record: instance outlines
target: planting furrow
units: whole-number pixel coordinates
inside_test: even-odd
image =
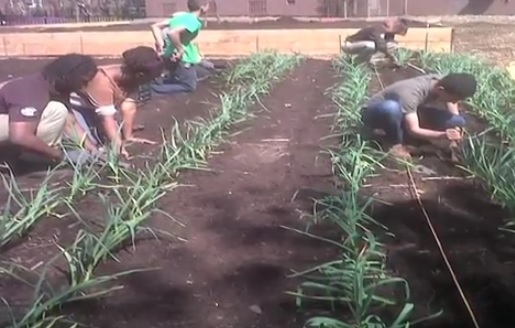
[[[464,71],[473,73],[476,77],[480,86],[479,90],[473,99],[469,103],[471,111],[486,121],[494,128],[485,128],[481,131],[476,131],[466,139],[463,151],[464,158],[469,172],[484,181],[487,189],[495,200],[511,213],[515,213],[515,172],[513,168],[515,161],[515,132],[513,128],[515,121],[515,116],[511,108],[515,102],[515,82],[510,77],[506,70],[498,67],[493,67],[482,60],[468,55],[446,54],[442,55],[438,54],[425,53],[420,56],[420,64],[429,71],[444,73],[452,71]],[[509,220],[507,226],[508,230],[515,233],[511,226],[515,225],[515,221]]]
[[[405,51],[405,64],[422,66],[427,72],[473,72],[478,80],[478,92],[465,109],[467,120],[466,129],[468,133],[463,142],[464,163],[458,167],[443,162],[437,152],[440,147],[437,142],[431,145],[412,143],[413,165],[408,165],[416,185],[412,184],[405,171],[397,166],[378,171],[376,175],[370,178],[364,189],[369,194],[381,200],[384,204],[373,209],[373,217],[387,226],[395,235],[395,240],[384,239],[389,250],[389,267],[398,272],[409,281],[413,291],[412,298],[417,305],[432,300],[426,309],[419,307],[418,316],[423,316],[442,310],[443,315],[422,325],[426,327],[458,326],[473,327],[471,318],[445,263],[427,222],[430,222],[470,305],[481,326],[510,327],[509,315],[513,312],[515,266],[511,261],[515,253],[515,241],[510,235],[499,230],[503,219],[511,217],[506,210],[491,201],[491,194],[495,195],[496,202],[500,204],[499,194],[507,195],[500,184],[492,185],[487,177],[496,175],[508,184],[512,181],[510,173],[506,172],[510,166],[509,143],[501,145],[501,140],[509,139],[507,134],[486,125],[488,110],[478,107],[495,89],[488,90],[489,79],[485,81],[482,77],[491,73],[491,68],[487,71],[460,65],[468,62],[457,55],[455,64],[445,64],[452,59],[435,60],[434,69],[420,64],[425,60],[456,55],[421,54]],[[402,68],[395,70],[381,70],[377,73],[381,81],[373,81],[379,88],[400,80],[422,74],[417,69]],[[500,94],[498,104],[509,101],[507,96]],[[477,186],[485,185],[482,181],[486,181],[487,192]],[[422,206],[415,197],[415,189],[421,199]],[[478,162],[483,168],[483,174],[478,168]],[[471,179],[470,173],[481,179]],[[504,163],[504,172],[499,165],[500,162]],[[421,163],[426,170],[419,170]],[[494,111],[504,111],[494,107]]]
[[[141,244],[132,256],[121,256],[121,262],[130,267],[152,267],[158,265],[163,269],[121,278],[126,287],[123,292],[116,293],[98,308],[88,309],[91,322],[99,326],[108,326],[116,322],[124,322],[125,327],[158,326],[171,326],[178,323],[199,327],[298,327],[291,297],[285,296],[284,292],[292,282],[284,277],[291,267],[302,267],[315,258],[326,258],[328,251],[321,244],[290,232],[280,226],[303,227],[304,223],[298,217],[305,211],[311,211],[311,197],[320,189],[324,191],[331,187],[331,180],[320,176],[330,174],[330,165],[314,167],[319,148],[320,139],[329,133],[329,123],[314,118],[329,111],[330,101],[322,93],[333,83],[328,62],[306,59],[295,71],[252,107],[249,111],[261,113],[241,126],[241,132],[221,147],[220,153],[209,159],[210,171],[184,172],[178,181],[189,186],[169,194],[160,201],[161,208],[168,208],[186,225],[185,244]],[[120,312],[120,307],[134,307],[140,310]],[[166,224],[156,222],[157,228],[166,229]]]
[[[108,193],[98,194],[104,203],[105,217],[99,220],[101,228],[93,227],[76,212],[71,199],[67,202],[69,209],[77,215],[82,226],[71,246],[57,246],[62,253],[43,265],[43,269],[35,281],[40,280],[35,286],[33,305],[24,315],[17,308],[11,321],[11,327],[16,328],[44,325],[49,328],[63,319],[54,312],[65,304],[97,298],[122,287],[118,284],[114,286],[107,283],[118,279],[122,276],[140,271],[131,268],[124,270],[116,269],[117,274],[97,275],[97,267],[106,260],[114,257],[114,253],[129,243],[134,244],[136,234],[141,231],[147,231],[155,235],[155,229],[146,228],[142,225],[157,211],[167,214],[156,209],[156,201],[175,185],[168,183],[176,178],[179,171],[188,168],[197,168],[203,165],[208,152],[227,135],[228,128],[233,124],[241,121],[248,117],[247,108],[270,89],[270,82],[294,66],[299,60],[295,57],[278,55],[273,53],[256,54],[235,68],[227,82],[239,84],[229,92],[221,96],[221,105],[209,120],[187,122],[187,129],[181,129],[175,124],[170,135],[164,142],[156,164],[150,163],[144,171],[133,172],[119,166],[115,158],[107,164],[111,177],[117,184],[108,188]],[[24,277],[35,273],[19,265],[6,264],[1,271],[5,276],[9,276],[18,281],[30,283],[31,279]],[[52,285],[55,281],[48,276],[56,265],[58,267],[64,264],[67,268],[58,270],[64,272],[68,281],[67,287],[55,289]],[[75,180],[82,182],[79,187],[72,185],[71,192],[79,195],[98,187],[96,180],[94,187],[89,184],[94,180],[81,177]]]
[[[367,97],[369,82],[372,74],[366,67],[354,63],[352,59],[343,57],[335,61],[335,65],[343,80],[332,89],[333,100],[338,110],[333,130],[341,136],[339,148],[330,150],[334,174],[342,186],[335,195],[317,200],[320,210],[315,215],[316,222],[328,222],[339,230],[339,238],[329,239],[316,234],[299,232],[316,239],[323,240],[340,251],[340,255],[333,260],[295,274],[294,277],[302,277],[304,281],[293,294],[297,299],[297,304],[309,310],[311,306],[321,303],[331,314],[311,316],[304,325],[307,327],[359,327],[372,326],[401,328],[414,323],[414,306],[411,302],[409,286],[405,280],[394,275],[386,269],[386,248],[372,232],[378,228],[378,223],[369,215],[373,200],[370,196],[363,198],[361,190],[368,176],[379,166],[380,155],[373,150],[368,143],[360,139],[359,134],[361,123],[360,113],[361,107]]]

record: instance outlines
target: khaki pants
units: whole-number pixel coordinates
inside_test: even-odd
[[[44,109],[35,134],[44,142],[50,146],[54,146],[60,143],[66,125],[68,112],[66,107],[63,103],[55,101],[50,101]],[[7,114],[0,114],[0,143],[5,142],[9,140],[9,118]]]
[[[386,59],[385,55],[381,52],[375,50],[375,43],[372,41],[362,41],[352,42],[346,41],[342,47],[342,51],[348,54],[356,55],[363,60],[371,63],[375,63],[382,60]],[[396,42],[387,42],[387,48],[388,52],[393,52],[398,46]]]

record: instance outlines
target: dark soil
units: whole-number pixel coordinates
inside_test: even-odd
[[[110,262],[100,268],[99,274],[135,268],[158,268],[153,271],[132,275],[120,280],[125,288],[105,299],[75,305],[66,310],[78,320],[94,327],[174,327],[178,326],[215,327],[300,327],[303,319],[298,316],[293,298],[285,295],[285,291],[295,289],[296,282],[285,277],[293,269],[304,269],[338,255],[326,245],[281,227],[287,226],[303,229],[306,223],[300,219],[301,215],[312,211],[311,198],[331,190],[332,185],[330,163],[322,158],[315,162],[321,148],[321,138],[329,134],[330,120],[314,119],[318,115],[332,112],[331,103],[323,92],[335,82],[330,73],[331,65],[329,61],[307,60],[252,109],[259,113],[258,117],[239,127],[243,132],[221,148],[222,153],[210,159],[211,172],[184,172],[179,182],[189,186],[171,192],[160,201],[160,207],[187,225],[180,231],[166,219],[157,217],[153,221],[154,227],[178,234],[188,242],[177,242],[166,238],[159,241],[139,241],[136,251],[119,253],[120,262]],[[71,235],[69,226],[55,220],[41,221],[31,235],[31,242],[15,247],[3,255],[8,258],[28,260],[32,265],[56,252],[52,238],[66,245]],[[19,304],[29,294],[15,285],[0,285],[1,294],[17,299]],[[86,216],[101,215],[101,211],[90,204],[80,211]]]
[[[469,303],[482,327],[512,327],[515,293],[515,264],[512,260],[515,254],[515,235],[500,231],[504,220],[509,217],[506,212],[491,202],[486,193],[470,179],[465,179],[463,171],[439,159],[435,154],[427,153],[418,162],[436,171],[436,176],[430,177],[414,173],[417,186],[426,209]],[[425,323],[420,327],[473,327],[472,322],[453,282],[428,226],[427,220],[413,194],[409,190],[409,179],[402,172],[383,171],[369,183],[382,188],[376,196],[388,201],[389,205],[379,206],[373,213],[375,219],[388,227],[395,236],[389,244],[389,267],[409,282],[417,314],[421,317],[443,310],[444,314],[438,319]],[[406,68],[395,71],[382,70],[380,74],[382,82],[387,85],[397,80],[416,76],[417,72]],[[467,129],[474,131],[483,130],[487,125],[470,114]],[[375,82],[376,90],[379,83]]]
[[[168,238],[139,241],[136,250],[120,251],[119,262],[108,262],[99,268],[98,275],[138,268],[157,268],[152,271],[127,276],[119,281],[125,288],[104,299],[75,305],[64,309],[79,321],[93,327],[227,327],[300,327],[305,318],[297,312],[293,299],[283,293],[294,288],[298,282],[285,277],[290,269],[304,269],[339,256],[330,247],[287,230],[281,226],[303,228],[307,222],[299,219],[312,211],[311,199],[333,192],[330,165],[323,157],[314,163],[323,142],[319,139],[329,134],[330,121],[312,118],[333,111],[329,98],[322,93],[334,83],[329,62],[308,60],[273,90],[254,110],[259,116],[238,127],[242,132],[223,145],[209,161],[211,172],[186,172],[180,176],[180,183],[187,185],[169,193],[159,203],[159,207],[186,224],[182,230],[161,215],[152,218],[152,226],[175,234],[188,240],[182,243]],[[499,231],[507,214],[488,199],[488,195],[460,170],[428,152],[419,160],[437,173],[433,176],[413,173],[424,205],[466,296],[482,327],[511,328],[514,309],[515,236]],[[410,191],[408,178],[402,168],[393,167],[370,179],[366,188],[379,200],[372,213],[375,219],[387,226],[396,237],[382,236],[389,252],[388,268],[409,282],[416,315],[422,317],[443,310],[444,314],[438,319],[425,323],[420,327],[473,327],[462,301],[443,261],[419,204]],[[48,219],[39,222],[26,240],[3,252],[0,256],[32,267],[57,253],[54,241],[67,246],[76,233],[77,226],[72,219]],[[184,119],[205,113],[206,105],[200,103],[199,93],[214,100],[208,93],[214,88],[205,83],[206,90],[171,100]],[[19,307],[28,299],[30,290],[0,278],[0,294]],[[94,194],[86,197],[77,208],[87,218],[104,215]],[[382,70],[378,73],[384,85],[417,74],[407,68],[394,71]],[[154,111],[155,119],[145,115],[145,124],[168,125],[172,114]],[[146,128],[140,135],[150,137],[156,132]],[[37,185],[40,179],[24,180],[27,186]],[[484,128],[484,122],[474,121],[474,129]],[[374,79],[372,89],[378,91],[381,83]],[[50,279],[64,283],[54,272]]]
[[[321,22],[316,20],[310,21],[300,21],[293,18],[283,17],[276,20],[264,21],[251,23],[235,22],[218,22],[208,21],[207,29],[218,30],[260,29],[316,29],[339,28],[360,28],[374,23],[363,20],[358,20],[334,22]],[[123,24],[107,26],[96,26],[68,27],[53,27],[50,25],[46,27],[23,28],[12,26],[4,26],[0,27],[0,34],[5,33],[21,33],[46,32],[50,32],[54,33],[59,32],[88,31],[104,31],[108,32],[121,31],[135,31],[150,30],[150,23],[134,23],[130,24]],[[410,27],[426,27],[426,24],[421,22],[411,22]]]

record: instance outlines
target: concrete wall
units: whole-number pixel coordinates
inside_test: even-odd
[[[198,41],[199,46],[204,56],[223,57],[232,57],[245,56],[259,50],[272,49],[285,53],[296,52],[312,56],[333,56],[339,54],[341,42],[349,35],[355,33],[357,29],[295,29],[285,34],[282,30],[207,30],[200,34]],[[126,49],[143,44],[153,47],[153,39],[149,31],[133,31],[131,32],[112,32],[107,34],[103,32],[15,33],[1,35],[0,56],[8,57],[21,56],[40,56],[59,55],[72,52],[103,56],[118,56]],[[411,28],[406,36],[398,38],[400,45],[412,49],[423,49],[447,52],[451,51],[453,33],[451,28]]]

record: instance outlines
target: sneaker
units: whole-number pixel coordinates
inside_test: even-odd
[[[392,146],[389,153],[396,158],[402,160],[407,160],[411,159],[411,156],[409,151],[404,145],[400,144]]]

